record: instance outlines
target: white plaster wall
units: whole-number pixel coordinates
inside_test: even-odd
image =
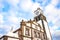
[[[4,38],[0,39],[0,40],[4,40],[2,39]]]
[[[25,35],[25,27],[25,25],[23,29],[24,29],[23,31],[23,35]]]
[[[23,40],[31,40],[31,38],[23,37]]]
[[[40,24],[42,30],[43,28],[42,24],[41,20],[37,22]]]
[[[29,32],[30,36],[28,37],[31,37],[31,28]]]
[[[36,25],[32,24],[32,28],[36,29]]]
[[[30,23],[26,23],[27,26],[31,27],[31,24]]]
[[[43,20],[46,32],[48,39],[51,40],[51,36],[50,33],[47,22]]]
[[[12,38],[8,38],[8,40],[20,40],[18,39]]]
[[[37,30],[41,31],[40,30],[40,27],[38,26],[37,25]]]
[[[34,29],[32,29],[32,35],[34,38]]]

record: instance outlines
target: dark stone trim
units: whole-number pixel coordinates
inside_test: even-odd
[[[7,40],[9,38],[11,38],[20,39],[16,37],[8,36],[5,35],[0,38],[0,39],[4,38],[2,39]]]

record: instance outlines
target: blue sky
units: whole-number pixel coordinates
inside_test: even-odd
[[[14,26],[14,30],[18,28],[19,28],[20,21],[23,19],[26,20],[33,19],[34,15],[35,16],[33,12],[35,10],[36,10],[37,7],[39,7],[45,12],[43,14],[46,16],[50,30],[52,37],[53,40],[59,40],[60,38],[60,33],[59,35],[60,31],[60,0],[0,0],[0,35],[3,35],[9,32],[12,26],[13,28]]]

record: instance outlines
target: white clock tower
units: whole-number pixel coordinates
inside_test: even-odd
[[[36,8],[38,9],[34,11],[34,12],[36,16],[34,18],[37,23],[39,23],[44,31],[46,37],[44,37],[48,40],[52,40],[50,32],[48,25],[48,23],[45,16],[44,17],[43,12],[40,8]]]

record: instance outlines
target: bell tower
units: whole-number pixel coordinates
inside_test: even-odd
[[[43,14],[43,12],[40,8],[36,8],[38,9],[34,11],[35,15],[34,20],[41,25],[41,27],[44,31],[44,37],[42,38],[46,38],[42,40],[52,40],[51,37],[50,31],[48,27],[48,24],[46,18]]]

